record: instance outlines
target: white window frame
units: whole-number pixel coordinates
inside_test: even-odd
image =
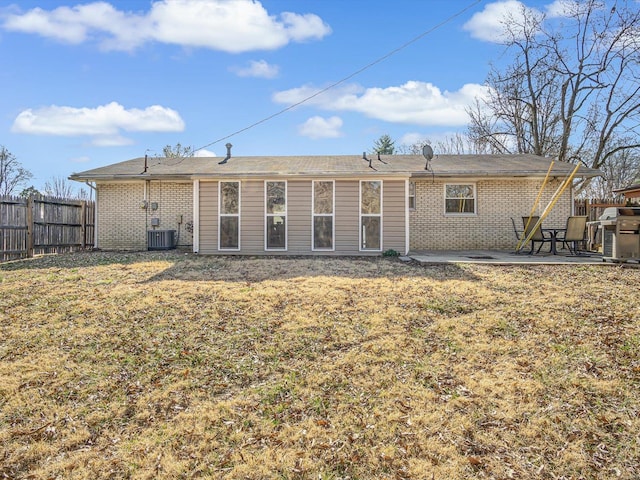
[[[409,210],[413,210],[412,211],[416,209],[416,182],[409,179],[408,186],[407,194],[408,198],[408,206]]]
[[[312,251],[335,251],[335,180],[312,180],[312,207],[311,230],[312,244],[311,242]],[[332,214],[315,214],[315,190],[317,182],[332,183]],[[332,220],[332,245],[330,249],[325,247],[319,248],[315,247],[315,217],[330,217]]]
[[[285,180],[264,180],[264,210],[265,214],[264,221],[264,251],[288,251],[288,229],[289,225],[288,218],[288,182]],[[268,248],[268,217],[284,217],[285,221],[285,244],[284,248],[280,247],[274,248]],[[284,213],[272,214],[274,213],[268,213],[268,183],[284,183],[285,199],[285,204]]]
[[[241,200],[242,196],[241,189],[241,181],[219,181],[218,184],[218,250],[223,251],[241,251]],[[238,217],[238,247],[222,247],[220,242],[221,236],[221,217]],[[222,183],[234,183],[238,184],[238,214],[230,214],[222,213]]]
[[[383,180],[369,179],[371,180],[360,180],[359,185],[359,200],[358,204],[359,212],[359,251],[364,252],[374,252],[383,250],[383,234],[384,230],[383,225],[383,214],[384,192],[384,184]],[[377,214],[362,214],[362,197],[363,183],[367,183],[374,182],[380,183],[380,212]],[[378,249],[370,248],[363,248],[363,217],[379,217],[380,231],[379,233],[380,237],[380,245]]]
[[[455,183],[451,182],[445,184],[443,189],[444,207],[444,216],[461,217],[470,217],[477,216],[478,209],[477,194],[477,186],[475,182],[457,182]],[[471,186],[473,189],[474,212],[447,212],[447,200],[456,199],[447,197],[447,186]]]

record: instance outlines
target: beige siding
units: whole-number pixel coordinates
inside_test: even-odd
[[[284,251],[272,250],[266,252],[264,231],[265,215],[264,180],[245,180],[241,182],[241,227],[240,238],[241,252],[217,251],[217,218],[218,186],[217,182],[200,181],[200,253],[208,254],[279,255],[379,255],[381,252],[359,252],[359,180],[335,180],[335,251],[312,251],[312,179],[287,180],[287,239],[288,249]],[[392,248],[403,253],[405,244],[404,181],[383,181],[383,229],[383,241],[384,249]]]
[[[241,224],[241,254],[261,255],[265,254],[264,245],[264,213],[265,209],[264,204],[264,180],[242,181]]]
[[[109,250],[143,250],[147,248],[146,232],[151,229],[151,218],[157,218],[159,222],[158,230],[175,230],[178,246],[189,247],[192,243],[192,235],[185,228],[188,222],[193,222],[193,196],[191,183],[165,182],[152,181],[147,183],[147,194],[148,208],[141,208],[145,196],[145,181],[135,182],[97,183],[98,213],[98,234],[97,238],[98,248]],[[150,208],[152,203],[157,207],[154,211]]]
[[[217,253],[218,245],[218,182],[211,182],[199,181],[199,196],[199,253],[210,254]]]
[[[288,197],[287,202],[288,220],[288,253],[294,255],[302,255],[311,253],[312,245],[312,180],[297,180],[288,182]]]
[[[421,180],[416,182],[416,209],[410,212],[410,251],[437,250],[487,249],[506,250],[515,249],[517,242],[510,219],[514,218],[520,228],[522,223],[521,216],[529,214],[542,184],[542,180],[520,179],[502,179],[475,181],[477,193],[477,215],[466,217],[446,216],[444,212],[444,181]],[[543,221],[543,227],[561,227],[571,212],[571,194],[567,190],[556,204],[550,215]],[[540,215],[549,202],[559,183],[559,179],[548,183],[534,214]],[[448,183],[472,183],[474,182],[452,181]]]
[[[336,200],[335,213],[335,241],[336,251],[351,255],[360,255],[359,248],[359,181],[351,181],[337,180],[335,183],[335,196]]]
[[[405,237],[406,237],[405,192],[405,181],[385,181],[383,184],[383,225],[384,229],[383,246],[383,250],[387,250],[392,249],[404,255],[406,246]]]

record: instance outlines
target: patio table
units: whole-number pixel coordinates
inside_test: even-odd
[[[562,232],[566,232],[566,228],[542,228],[544,229],[540,229],[545,232],[549,232],[551,235],[551,250],[550,250],[553,255],[557,255],[557,237],[558,233]]]

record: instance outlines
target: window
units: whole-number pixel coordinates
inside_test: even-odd
[[[447,184],[445,187],[445,214],[456,215],[472,215],[476,214],[476,190],[474,184]]]
[[[408,202],[409,209],[414,210],[415,210],[416,206],[415,189],[415,182],[411,181],[409,181]]]
[[[220,250],[240,250],[240,182],[219,182],[219,229],[218,233],[219,245]]]
[[[371,250],[380,251],[382,248],[382,181],[360,181],[360,250]]]
[[[312,225],[313,250],[334,250],[334,181],[313,181],[313,187],[312,198],[313,202]]]
[[[278,182],[266,181],[265,194],[266,198],[265,202],[266,216],[265,248],[268,250],[287,250],[287,231],[286,227],[287,207],[286,199],[287,183],[284,181],[276,181]]]

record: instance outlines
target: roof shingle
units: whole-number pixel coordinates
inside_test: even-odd
[[[195,179],[199,178],[296,176],[315,177],[319,176],[358,177],[378,175],[408,177],[544,177],[552,160],[534,155],[438,155],[430,161],[430,170],[425,170],[426,160],[420,155],[383,155],[379,161],[376,155],[368,155],[366,160],[356,155],[321,156],[233,156],[224,164],[220,164],[222,157],[148,158],[145,172],[145,158],[137,158],[94,169],[72,174],[69,179],[85,181],[140,179]],[[556,161],[551,174],[555,176],[567,176],[576,165]],[[599,171],[580,166],[578,177],[592,177],[600,175]]]

